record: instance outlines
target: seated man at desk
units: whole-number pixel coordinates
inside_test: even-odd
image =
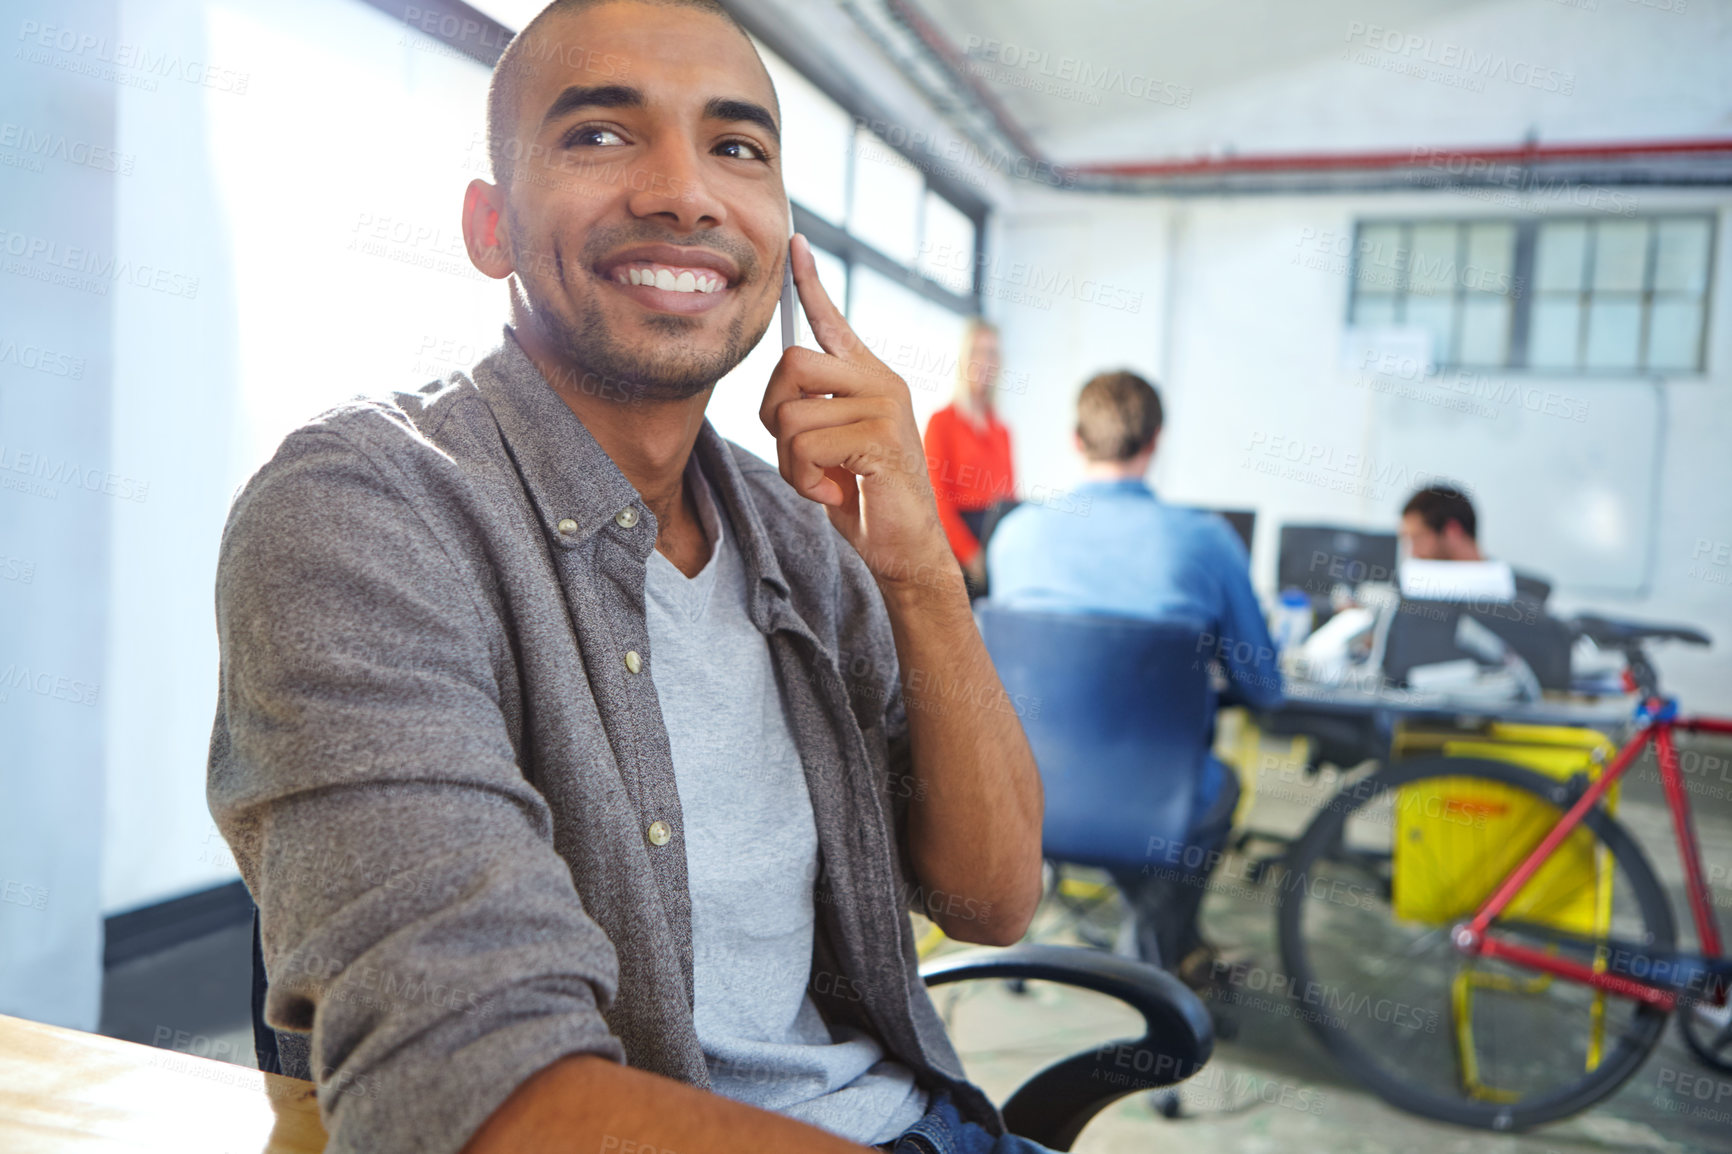
[[[1477,516],[1471,501],[1460,491],[1449,486],[1435,485],[1416,491],[1403,507],[1399,534],[1411,557],[1424,560],[1479,561],[1484,559],[1477,542]]]
[[[1419,490],[1412,495],[1402,510],[1399,534],[1408,556],[1417,560],[1467,562],[1487,561],[1477,541],[1477,515],[1471,500],[1459,489],[1445,485],[1434,485]],[[1512,569],[1517,599],[1543,605],[1550,591],[1550,583],[1541,578]]]
[[[1194,620],[1216,640],[1212,650],[1228,679],[1227,701],[1268,708],[1282,700],[1282,685],[1273,644],[1249,577],[1247,552],[1229,523],[1211,513],[1161,502],[1145,479],[1163,430],[1163,409],[1157,389],[1134,372],[1114,370],[1088,380],[1079,395],[1073,445],[1083,460],[1084,479],[1069,502],[1026,503],[1006,516],[989,543],[987,568],[993,604],[1015,609],[1106,614],[1137,618]],[[1211,756],[1198,793],[1198,843],[1225,838],[1241,790],[1236,774]],[[1188,903],[1190,913],[1179,921],[1178,942],[1163,943],[1162,957],[1178,960],[1182,976],[1197,963],[1185,964],[1202,945],[1193,921],[1203,893],[1200,884],[1142,885],[1132,899],[1157,910],[1171,903]],[[1172,924],[1170,911],[1154,921]]]
[[[559,0],[534,19],[499,59],[488,101],[493,182],[471,182],[461,217],[470,260],[510,295],[501,344],[471,368],[417,390],[349,403],[291,433],[235,500],[219,553],[217,600],[221,669],[209,769],[209,803],[260,911],[268,1022],[290,1072],[315,1077],[333,1154],[529,1154],[628,1148],[706,1152],[912,1150],[920,1127],[961,1135],[969,1151],[1034,1154],[965,1075],[917,971],[910,909],[926,911],[953,939],[1004,946],[1022,937],[1040,897],[1042,789],[1025,737],[989,704],[1003,691],[974,623],[927,480],[908,386],[869,353],[821,288],[809,246],[789,240],[777,95],[751,41],[717,0]],[[768,380],[760,416],[778,443],[779,470],[719,437],[703,415],[714,389],[768,330],[789,260],[803,309],[824,352],[790,347]],[[958,685],[982,704],[934,706],[924,685]]]
[[[1415,682],[1414,667],[1460,660],[1465,655],[1455,631],[1455,616],[1464,615],[1500,637],[1529,667],[1543,690],[1561,690],[1570,687],[1573,631],[1567,623],[1548,617],[1544,607],[1551,588],[1548,581],[1485,556],[1477,540],[1478,522],[1474,506],[1462,490],[1446,485],[1434,485],[1415,492],[1404,507],[1399,531],[1406,555],[1401,567],[1402,609],[1387,634],[1383,673],[1407,685]],[[1447,615],[1432,601],[1452,606]]]

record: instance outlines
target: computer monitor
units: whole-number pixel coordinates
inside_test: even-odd
[[[1240,538],[1248,554],[1251,550],[1254,532],[1256,514],[1254,510],[1239,510],[1217,509],[1212,511],[1227,521]]]
[[[1389,532],[1377,532],[1333,525],[1283,525],[1280,531],[1277,576],[1279,589],[1298,588],[1311,595],[1313,601],[1326,603],[1335,585],[1357,586],[1367,582],[1394,582],[1396,578],[1397,534]]]
[[[1214,514],[1226,520],[1241,540],[1248,555],[1251,550],[1257,512],[1250,510],[1219,509],[1200,506],[1190,506],[1198,511]]]

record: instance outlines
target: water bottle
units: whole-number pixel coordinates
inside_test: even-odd
[[[1312,630],[1313,616],[1310,598],[1302,589],[1288,588],[1281,591],[1271,633],[1278,651],[1285,655],[1295,651]]]

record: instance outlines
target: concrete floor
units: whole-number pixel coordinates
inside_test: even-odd
[[[1218,1044],[1211,1064],[1181,1089],[1182,1117],[1170,1120],[1156,1113],[1149,1094],[1130,1095],[1097,1118],[1076,1145],[1083,1154],[1143,1154],[1151,1150],[1264,1154],[1311,1151],[1346,1154],[1399,1151],[1403,1154],[1603,1154],[1612,1150],[1689,1154],[1732,1150],[1732,1080],[1717,1078],[1698,1064],[1669,1025],[1657,1050],[1613,1098],[1589,1112],[1520,1136],[1446,1127],[1400,1112],[1346,1079],[1303,1024],[1283,1014],[1281,997],[1228,1008],[1238,1033]],[[250,927],[241,927],[111,971],[105,990],[102,1033],[252,1066],[249,1008]],[[1050,1062],[1102,1043],[1141,1034],[1135,1013],[1100,995],[1034,982],[1019,996],[1000,983],[981,982],[934,991],[971,1076],[1000,1102],[1025,1078]],[[1280,971],[1271,895],[1239,880],[1213,886],[1202,913],[1205,932],[1226,958]],[[1689,781],[1703,849],[1722,912],[1732,904],[1732,747],[1702,754]],[[1656,777],[1638,767],[1630,777],[1619,811],[1673,895],[1675,911],[1687,922],[1678,861]],[[1306,784],[1275,758],[1260,758],[1266,769],[1246,824],[1270,832],[1296,834],[1339,783],[1327,777]],[[1036,921],[1039,940],[1075,940],[1066,914],[1047,906]],[[1115,899],[1098,911],[1098,928],[1109,934],[1122,912]],[[1243,861],[1229,860],[1216,876],[1243,879]]]

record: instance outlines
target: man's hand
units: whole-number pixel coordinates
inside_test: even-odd
[[[519,1085],[464,1146],[460,1154],[571,1154],[576,1151],[704,1151],[708,1154],[754,1154],[766,1150],[793,1150],[808,1154],[865,1154],[870,1149],[778,1113],[761,1110],[674,1080],[592,1055],[574,1055],[559,1059]]]
[[[820,285],[809,245],[799,236],[790,246],[796,289],[824,353],[794,347],[786,350],[767,387],[760,418],[777,440],[779,472],[803,496],[825,505],[830,521],[860,552],[883,594],[901,670],[914,771],[922,800],[908,809],[908,841],[914,872],[933,917],[948,936],[964,941],[1008,946],[1024,934],[1040,897],[1042,790],[1031,752],[973,621],[962,575],[940,523],[906,384],[860,342]]]
[[[909,584],[956,569],[937,512],[907,384],[866,348],[821,286],[807,239],[797,234],[790,246],[795,286],[822,353],[796,346],[786,349],[768,384],[759,417],[776,440],[779,472],[799,493],[825,506],[831,523],[856,548],[882,586]]]

